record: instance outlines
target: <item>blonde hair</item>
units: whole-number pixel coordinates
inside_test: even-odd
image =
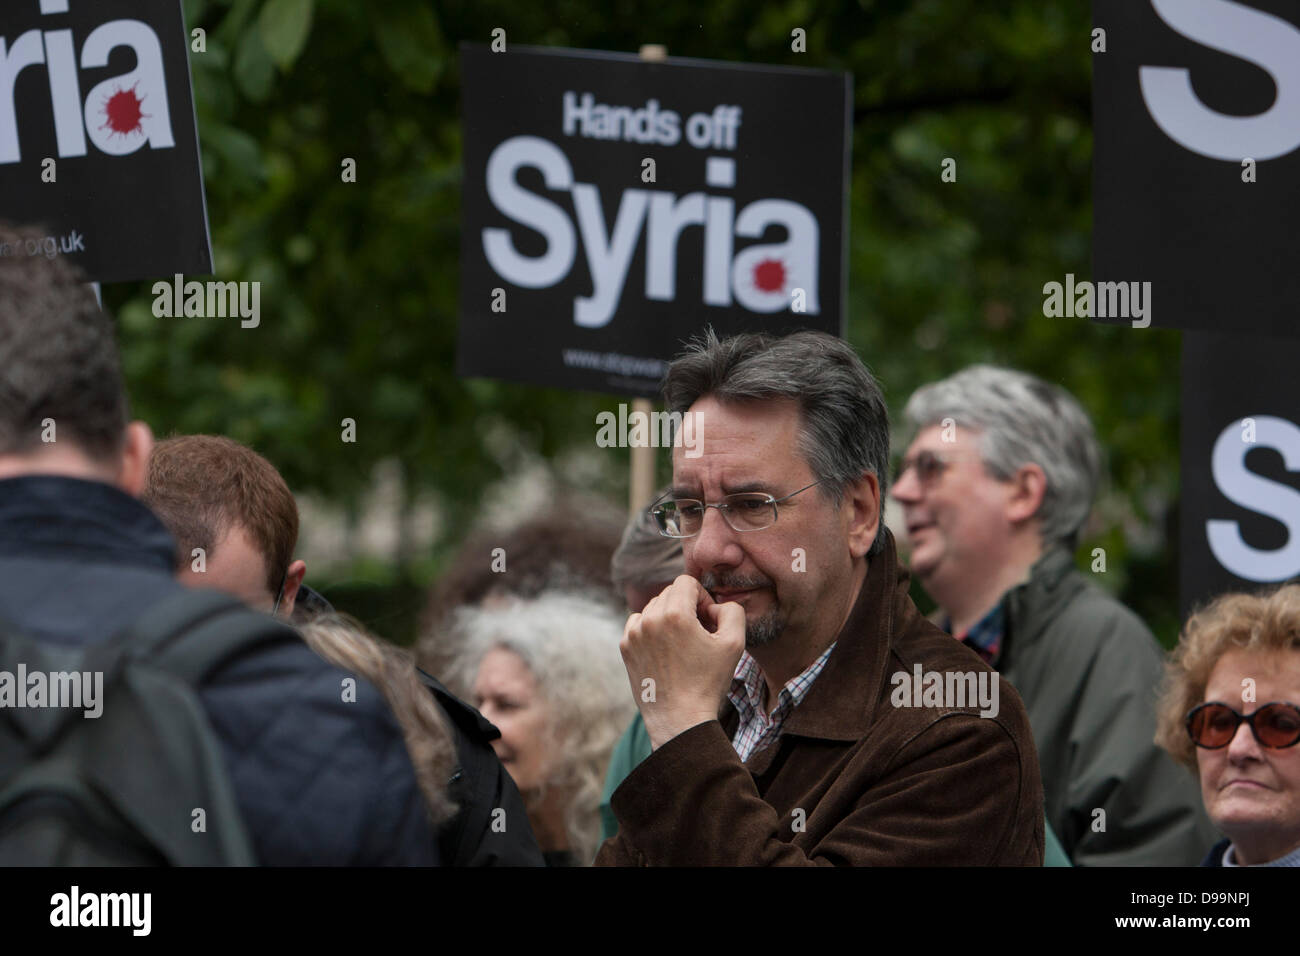
[[[1178,645],[1167,662],[1157,710],[1157,731],[1155,742],[1169,752],[1174,759],[1188,767],[1196,767],[1195,747],[1185,731],[1185,714],[1202,702],[1211,673],[1221,657],[1230,650],[1239,649],[1257,652],[1300,651],[1300,584],[1288,584],[1278,588],[1254,593],[1231,593],[1222,596],[1191,616],[1185,625]]]
[[[433,693],[418,677],[413,659],[408,652],[370,634],[354,618],[335,612],[328,612],[316,616],[297,627],[305,642],[324,659],[371,682],[382,694],[402,730],[418,784],[427,804],[431,822],[436,826],[451,818],[457,809],[447,792],[447,785],[456,765],[456,753],[453,738]]]
[[[581,594],[551,591],[529,599],[512,599],[503,605],[460,609],[452,621],[460,651],[450,675],[460,693],[467,694],[485,654],[498,647],[516,653],[530,670],[550,713],[546,732],[556,754],[541,793],[533,796],[530,806],[540,805],[546,792],[557,788],[566,798],[564,821],[571,851],[581,865],[591,864],[600,843],[599,806],[605,775],[614,747],[636,710],[619,648],[625,619],[603,603]]]

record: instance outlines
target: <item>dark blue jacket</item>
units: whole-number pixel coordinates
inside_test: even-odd
[[[358,679],[356,703],[342,701],[341,682],[346,676],[300,642],[269,646],[221,668],[200,690],[200,698],[223,748],[236,795],[260,863],[278,865],[433,865],[439,863],[438,841],[429,822],[400,729],[376,687]],[[173,578],[174,542],[159,520],[138,501],[106,484],[65,477],[27,476],[0,481],[0,618],[32,638],[68,646],[104,640],[132,623],[144,610],[181,587]]]
[[[1231,842],[1230,838],[1224,838],[1214,845],[1207,854],[1200,864],[1201,867],[1223,867],[1223,856]]]

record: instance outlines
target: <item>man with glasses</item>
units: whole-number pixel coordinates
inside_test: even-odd
[[[913,436],[893,485],[911,545],[910,567],[939,606],[940,625],[998,670],[1019,691],[1028,710],[1042,770],[1048,823],[1076,865],[1195,865],[1212,835],[1193,782],[1155,744],[1154,697],[1162,666],[1160,649],[1142,620],[1075,569],[1074,550],[1098,486],[1100,453],[1090,420],[1074,398],[1060,388],[1020,371],[976,365],[914,393],[903,414]]]
[[[674,446],[672,488],[650,511],[662,535],[681,539],[686,572],[628,619],[620,649],[653,752],[624,778],[610,800],[619,832],[602,846],[596,865],[1040,865],[1044,856],[1041,782],[1023,704],[1004,682],[992,714],[971,700],[900,700],[898,678],[926,674],[952,687],[956,678],[999,679],[976,657],[923,618],[907,596],[907,581],[880,513],[889,450],[887,414],[879,388],[850,346],[833,336],[805,331],[781,338],[746,333],[720,341],[711,330],[670,365],[663,389],[668,410],[708,420],[707,440],[689,456]]]

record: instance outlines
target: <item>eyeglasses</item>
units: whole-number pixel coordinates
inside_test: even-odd
[[[778,518],[777,505],[826,480],[823,478],[781,498],[758,492],[738,493],[726,496],[719,503],[709,504],[696,499],[674,498],[651,506],[649,510],[662,536],[674,538],[692,537],[700,532],[707,509],[717,508],[730,528],[738,532],[748,532],[762,530],[774,524]]]
[[[1207,749],[1219,749],[1228,745],[1233,739],[1240,724],[1244,722],[1249,725],[1255,738],[1262,746],[1277,749],[1293,746],[1300,740],[1300,707],[1289,703],[1271,702],[1260,706],[1247,717],[1226,704],[1217,702],[1206,702],[1192,709],[1186,717],[1186,728],[1190,738],[1197,746]]]
[[[918,480],[924,486],[931,486],[953,462],[956,458],[946,457],[929,450],[919,452],[910,459],[903,459],[900,463],[893,480],[897,486],[909,469],[915,468]]]

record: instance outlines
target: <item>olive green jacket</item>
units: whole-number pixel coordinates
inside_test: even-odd
[[[1042,770],[1046,817],[1075,865],[1196,865],[1218,837],[1204,813],[1197,779],[1154,743],[1156,692],[1162,674],[1163,652],[1142,620],[1076,570],[1071,552],[1059,547],[1040,557],[1025,582],[1009,591],[1004,601],[1005,629],[998,668],[1020,694],[1027,708]]]

